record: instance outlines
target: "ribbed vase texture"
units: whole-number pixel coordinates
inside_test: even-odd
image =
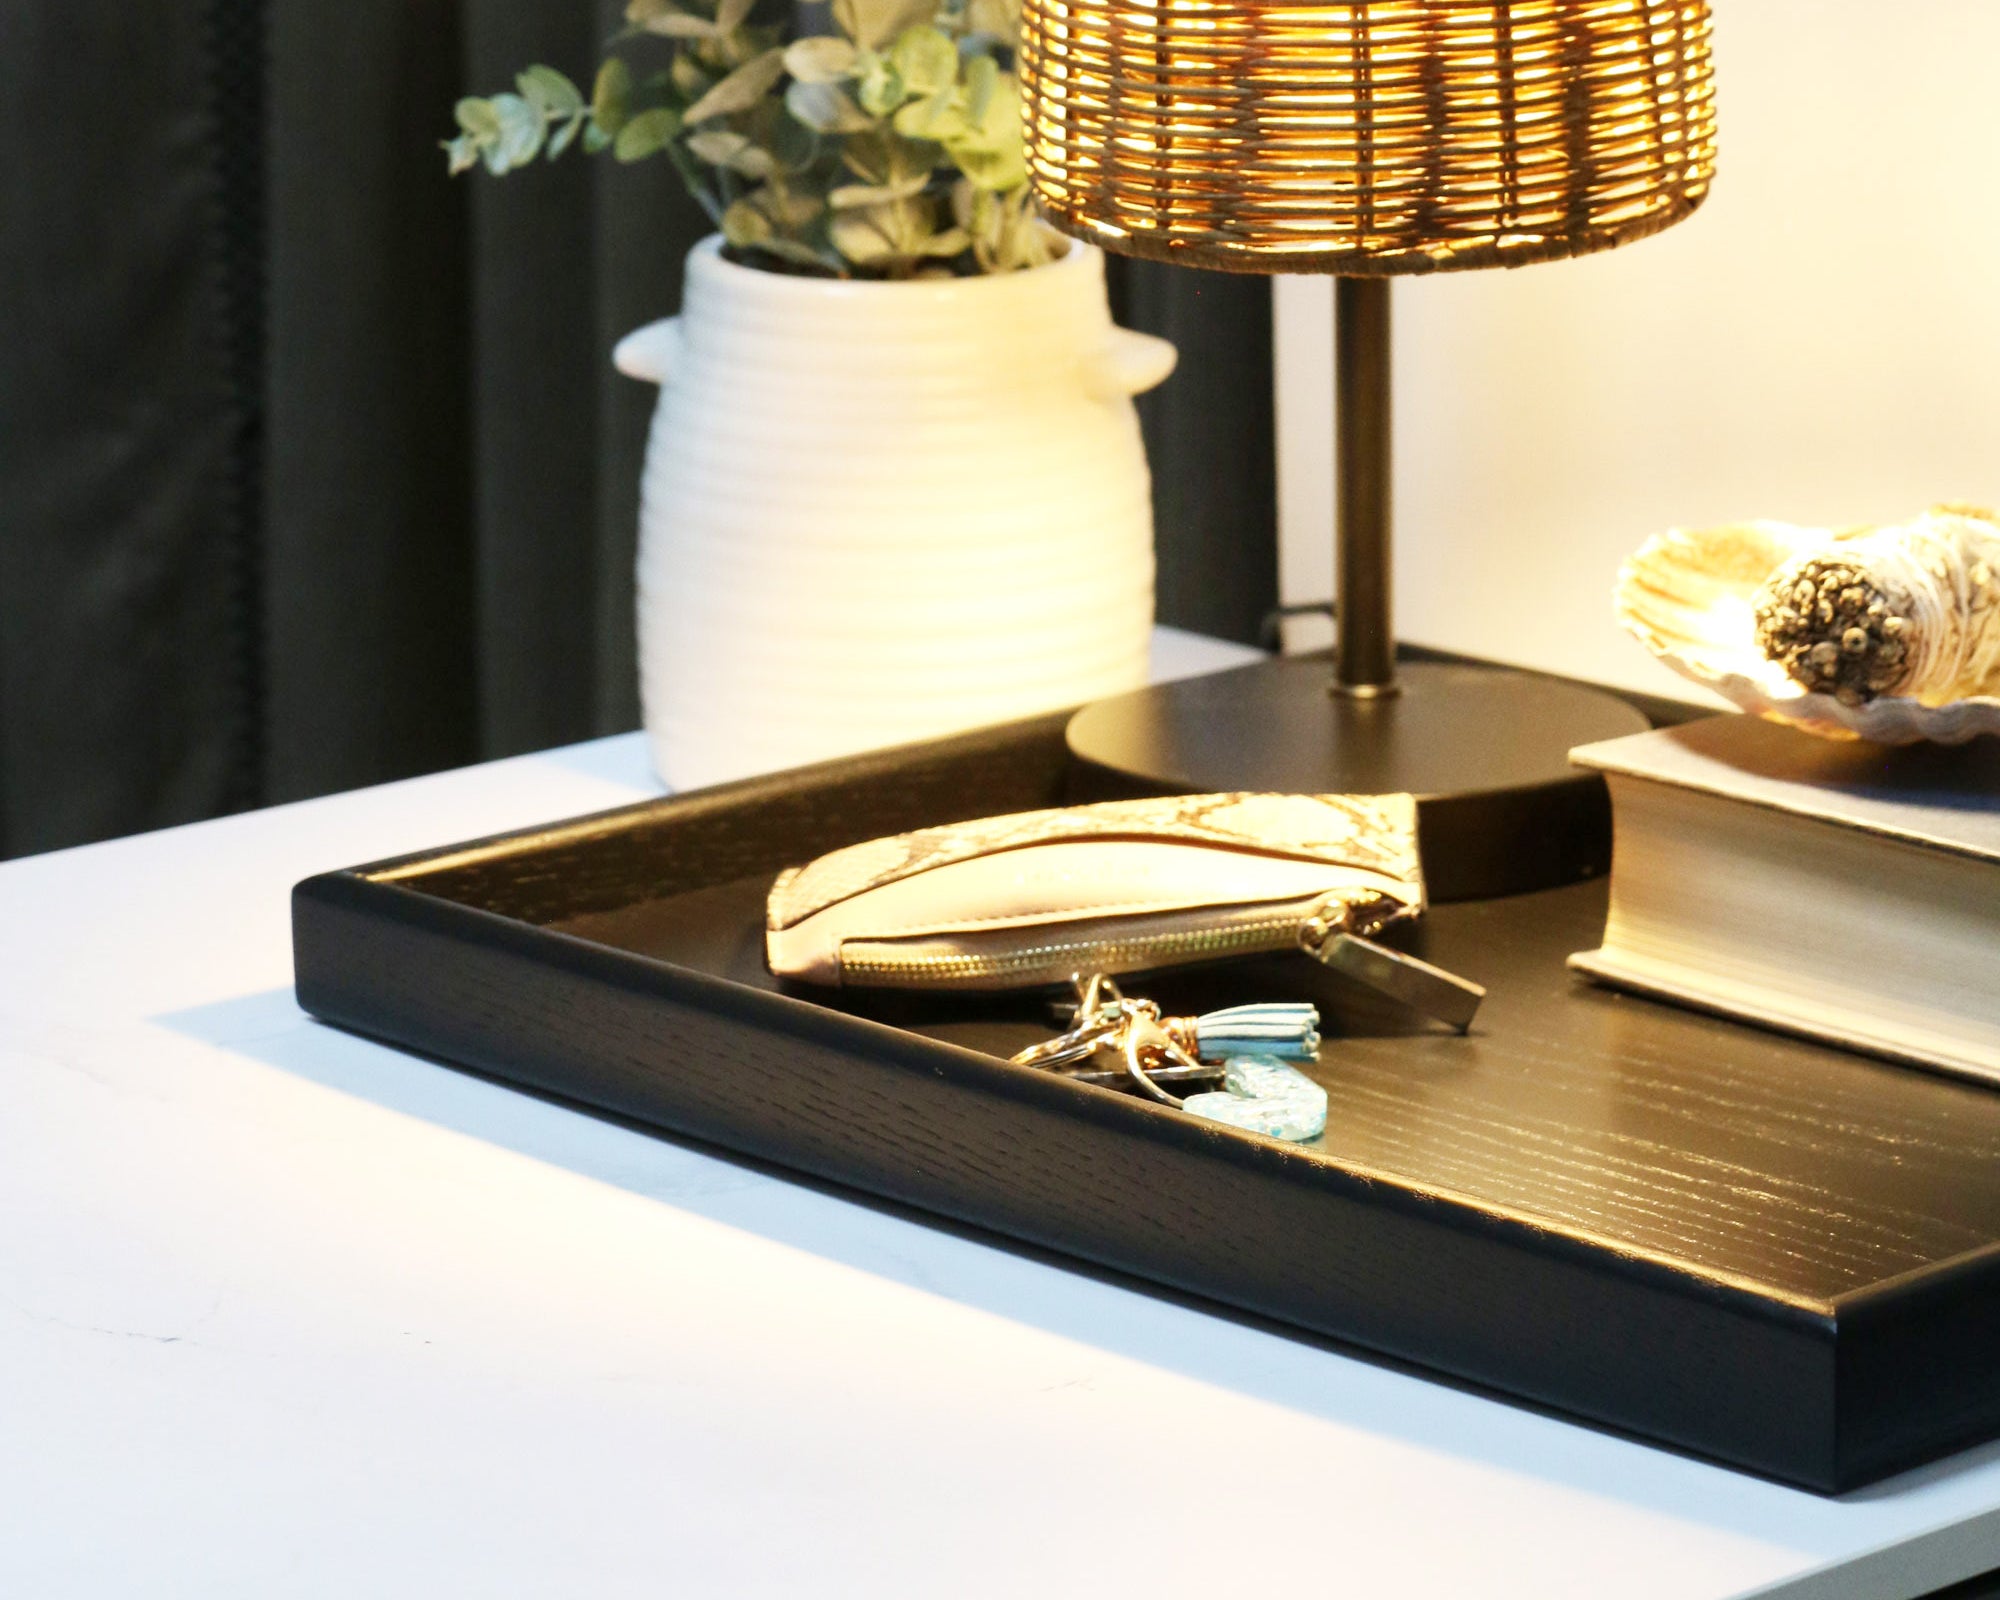
[[[644,470],[637,579],[642,700],[654,761],[669,784],[684,788],[991,723],[1127,690],[1144,682],[1154,599],[1150,484],[1131,395],[1166,375],[1172,347],[1110,323],[1100,254],[1077,243],[1054,265],[1001,276],[890,283],[810,279],[735,266],[710,239],[690,255],[682,316],[633,334],[618,351],[622,369],[663,382]]]

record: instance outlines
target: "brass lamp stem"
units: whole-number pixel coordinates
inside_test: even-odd
[[[1336,279],[1336,552],[1337,643],[1334,693],[1363,699],[1396,694],[1391,588],[1392,566],[1392,430],[1390,281],[1385,277],[1340,277]]]

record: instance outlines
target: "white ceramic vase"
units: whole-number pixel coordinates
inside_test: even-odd
[[[1134,688],[1144,682],[1154,598],[1150,482],[1131,397],[1165,378],[1176,356],[1167,341],[1114,327],[1107,310],[1101,253],[1075,242],[1057,263],[1005,275],[889,283],[813,279],[731,264],[712,237],[689,255],[682,315],[635,331],[615,351],[620,371],[662,385],[644,469],[637,579],[642,702],[654,762],[666,782],[681,789],[1035,713]]]

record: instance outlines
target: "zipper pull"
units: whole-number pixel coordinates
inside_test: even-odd
[[[1300,928],[1300,946],[1325,965],[1463,1033],[1468,1030],[1486,993],[1484,987],[1365,937],[1412,913],[1409,908],[1385,895],[1350,903],[1335,899],[1322,903]]]

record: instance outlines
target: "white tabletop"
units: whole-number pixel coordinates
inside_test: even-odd
[[[636,735],[0,866],[0,1594],[11,1596],[557,1596],[1252,1595],[1271,1584],[1348,1597],[1699,1600],[1763,1594],[1896,1600],[2000,1565],[2000,1451],[1988,1448],[1837,1502],[1795,1492],[1196,1311],[567,1111],[306,1020],[291,993],[286,891],[307,874],[656,794]]]

